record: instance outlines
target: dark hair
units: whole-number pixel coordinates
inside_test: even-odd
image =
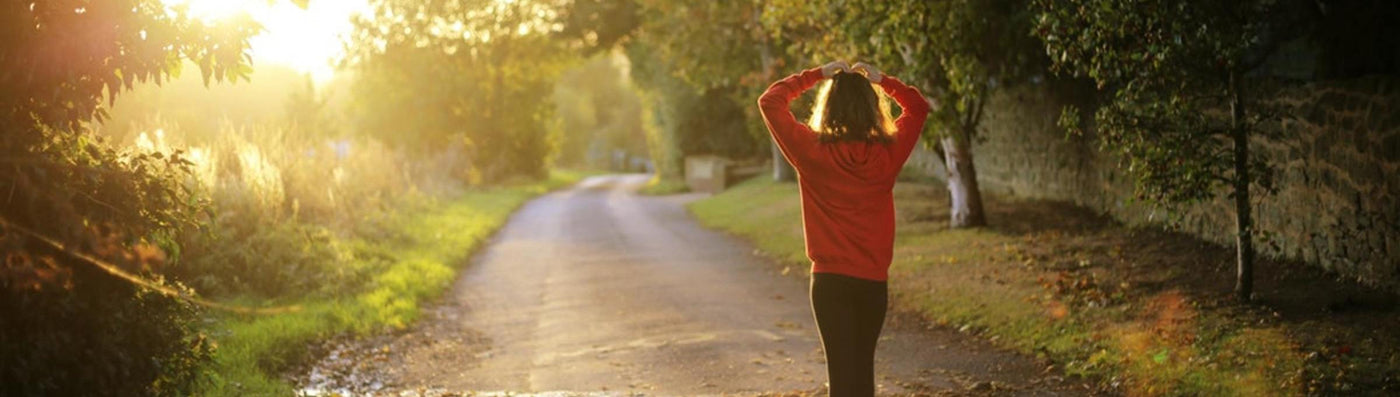
[[[861,74],[849,72],[838,72],[822,87],[816,99],[811,119],[809,123],[813,131],[817,132],[822,142],[878,142],[887,143],[892,141],[893,128],[890,121],[888,102],[876,92],[871,82]]]

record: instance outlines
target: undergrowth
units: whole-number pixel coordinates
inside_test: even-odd
[[[577,180],[580,174],[557,171],[546,181],[469,191],[453,199],[425,200],[388,215],[374,227],[367,227],[352,236],[321,235],[325,243],[334,247],[337,268],[349,269],[364,281],[340,283],[334,290],[324,290],[315,285],[320,280],[333,283],[336,277],[312,278],[300,293],[282,293],[274,297],[228,296],[225,302],[247,306],[293,307],[297,309],[269,315],[220,315],[207,328],[217,343],[211,380],[199,395],[288,395],[294,393],[283,373],[307,359],[310,343],[345,332],[357,335],[406,327],[417,318],[421,304],[445,291],[454,279],[458,268],[503,223],[517,206],[534,196]]]

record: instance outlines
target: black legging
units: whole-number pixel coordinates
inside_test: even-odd
[[[887,283],[827,273],[813,273],[810,295],[822,345],[826,355],[830,393],[831,397],[874,396],[874,358],[875,350],[885,317],[887,305]]]

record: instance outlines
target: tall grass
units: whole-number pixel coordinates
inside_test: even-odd
[[[451,149],[427,158],[411,158],[368,138],[334,138],[275,126],[242,126],[224,122],[217,135],[183,135],[177,125],[155,125],[132,135],[131,150],[151,152],[185,151],[194,166],[186,187],[211,204],[201,232],[181,236],[173,278],[218,301],[241,306],[297,308],[270,315],[212,313],[206,329],[218,346],[202,395],[285,395],[293,392],[282,374],[307,359],[309,344],[342,333],[362,334],[407,326],[417,318],[420,304],[444,291],[455,277],[457,266],[493,232],[519,204],[538,193],[574,181],[578,175],[558,172],[546,181],[528,181],[497,187],[473,186],[464,160]]]
[[[215,355],[217,375],[202,395],[288,395],[294,392],[280,375],[307,358],[307,346],[312,342],[340,333],[361,335],[381,330],[407,327],[418,317],[420,305],[441,294],[451,283],[459,266],[505,221],[514,208],[533,196],[578,179],[574,174],[554,173],[548,181],[474,190],[448,200],[434,200],[390,216],[374,237],[359,236],[335,240],[350,247],[355,254],[342,265],[359,269],[367,278],[363,284],[320,296],[304,296],[295,301],[303,310],[267,316],[226,316],[219,318],[221,333],[214,337],[221,344]]]
[[[224,297],[242,296],[269,299],[315,294],[329,295],[340,289],[352,289],[368,280],[363,268],[348,264],[356,252],[338,239],[373,227],[402,205],[424,198],[414,186],[419,183],[450,184],[448,180],[426,181],[409,179],[405,159],[375,141],[363,139],[313,139],[279,127],[240,127],[225,123],[220,132],[211,138],[197,139],[180,135],[177,128],[159,128],[134,135],[135,151],[169,152],[183,146],[194,165],[188,188],[199,190],[199,196],[212,202],[203,232],[182,236],[180,262],[174,276],[201,291]]]

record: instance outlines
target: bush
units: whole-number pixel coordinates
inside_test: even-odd
[[[180,188],[180,180],[189,174],[180,155],[119,152],[85,134],[50,135],[47,143],[38,147],[15,146],[13,141],[0,142],[0,153],[21,161],[0,171],[0,186],[11,194],[10,202],[0,212],[0,253],[5,261],[0,269],[0,386],[1,395],[188,395],[202,377],[200,369],[209,361],[214,346],[195,327],[199,308],[111,274],[88,262],[99,261],[111,266],[110,271],[139,277],[151,287],[176,292],[183,287],[163,281],[157,271],[165,271],[165,253],[175,251],[170,238],[194,223],[189,214],[199,211],[198,202]],[[63,249],[49,241],[63,241]],[[80,252],[87,258],[80,259],[71,253]]]
[[[187,233],[179,237],[182,265],[174,269],[173,276],[200,291],[214,296],[283,299],[332,295],[335,291],[354,288],[366,281],[355,250],[337,238],[376,228],[372,223],[412,190],[399,156],[372,140],[307,138],[293,130],[272,126],[237,127],[227,123],[214,139],[187,136],[182,129],[158,127],[150,133],[140,133],[133,144],[140,149],[154,152],[171,151],[171,147],[201,142],[191,148],[194,178],[188,184],[213,202],[200,233]]]
[[[218,296],[225,296],[249,294],[266,298],[311,295],[355,283],[361,276],[354,270],[340,265],[349,262],[347,250],[339,245],[328,230],[318,226],[286,221],[241,220],[237,221],[228,218],[211,223],[210,232],[194,236],[184,243],[187,261],[175,271],[174,276],[187,282],[201,292]]]
[[[203,375],[201,368],[210,360],[214,346],[195,326],[200,312],[193,304],[143,289],[91,267],[77,267],[72,278],[72,289],[51,288],[38,291],[23,291],[10,288],[0,288],[0,340],[7,341],[0,345],[0,394],[9,396],[28,395],[109,395],[120,396],[143,395],[190,395]]]

